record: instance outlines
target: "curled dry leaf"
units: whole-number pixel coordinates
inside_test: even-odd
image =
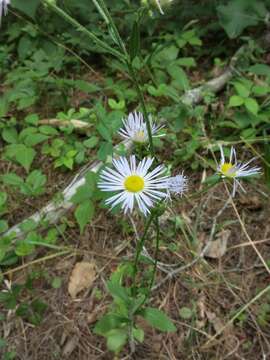
[[[88,262],[77,262],[71,274],[68,286],[68,291],[71,297],[74,299],[80,291],[90,288],[93,283],[95,279],[96,273],[96,268],[94,263]]]
[[[231,234],[231,231],[229,230],[222,230],[217,234],[217,238],[214,240],[210,242],[206,251],[205,252],[204,256],[210,258],[217,259],[215,258],[220,258],[226,253],[227,247],[227,243],[229,238]]]

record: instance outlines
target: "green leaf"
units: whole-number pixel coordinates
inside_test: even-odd
[[[26,136],[26,137],[24,141],[25,145],[31,147],[36,145],[48,139],[48,136],[44,134],[33,134]]]
[[[16,245],[15,252],[17,256],[25,256],[29,255],[34,252],[35,246],[32,244],[30,244],[26,241],[28,240],[20,240]]]
[[[220,23],[230,38],[235,38],[240,35],[245,28],[249,26],[256,25],[260,19],[256,14],[256,7],[261,1],[245,0],[234,0],[229,2],[225,5],[219,5],[217,8]]]
[[[116,314],[107,314],[101,318],[97,323],[94,329],[94,333],[100,335],[106,336],[107,333],[112,330],[116,328],[120,327],[124,324],[125,324],[129,321],[127,318],[120,316]]]
[[[22,192],[27,195],[32,195],[36,196],[42,194],[44,191],[44,186],[46,183],[47,177],[39,170],[33,170],[28,176],[26,180],[26,184],[29,189],[24,192],[22,188]]]
[[[27,0],[27,2],[23,2],[20,0],[12,0],[12,7],[19,10],[30,17],[34,19],[35,17],[36,12],[40,2],[40,0]]]
[[[229,107],[236,107],[240,106],[244,104],[244,99],[241,97],[237,95],[234,95],[230,97],[229,102]]]
[[[256,96],[263,96],[267,95],[270,91],[270,88],[268,86],[264,86],[256,85],[252,88],[252,93]]]
[[[181,58],[177,60],[176,61],[176,62],[178,65],[190,68],[190,67],[194,67],[196,66],[196,62],[194,58],[192,57],[184,57],[182,58]]]
[[[130,299],[129,297],[126,289],[118,283],[114,281],[108,281],[107,284],[108,290],[112,296],[116,299],[118,299],[122,300],[125,304],[129,304],[130,303]]]
[[[7,221],[3,220],[0,220],[0,233],[2,233],[8,230],[8,225]]]
[[[244,103],[246,108],[248,108],[246,109],[252,113],[252,114],[257,115],[259,108],[259,106],[256,100],[252,98],[247,98]]]
[[[249,67],[248,70],[249,71],[254,74],[264,76],[270,77],[270,66],[265,64],[256,64]]]
[[[25,146],[22,152],[17,152],[16,156],[15,157],[18,162],[24,167],[27,172],[28,172],[36,154],[36,151],[33,149]]]
[[[36,154],[36,152],[34,149],[27,147],[23,144],[13,144],[6,147],[6,155],[9,157],[15,158],[16,161],[25,168],[26,171],[28,172]]]
[[[247,98],[250,94],[250,90],[244,86],[244,85],[239,82],[234,82],[233,84],[239,96],[243,98]]]
[[[179,310],[179,314],[181,318],[186,319],[191,319],[193,315],[193,313],[191,309],[187,307],[183,307]]]
[[[165,332],[175,332],[176,328],[172,321],[169,319],[165,313],[155,308],[148,307],[146,308],[140,312],[140,314],[150,325],[159,330]]]
[[[19,176],[14,173],[9,173],[2,175],[1,178],[4,183],[8,185],[18,186],[18,187],[22,185],[24,182],[24,180]]]
[[[189,82],[185,72],[182,68],[176,65],[174,65],[167,68],[168,72],[171,76],[176,82],[177,86],[178,87],[182,90],[186,90],[189,89]]]
[[[127,333],[128,332],[123,329],[114,329],[110,331],[110,332],[107,336],[107,346],[109,350],[114,352],[116,353],[120,352],[122,348],[126,343],[128,338]]]
[[[0,191],[0,207],[4,205],[6,203],[7,199],[7,193],[5,192]]]
[[[99,140],[99,138],[95,136],[92,136],[92,137],[88,139],[83,142],[84,146],[88,148],[92,148],[94,147],[98,144]]]
[[[80,229],[80,233],[82,234],[85,227],[88,222],[90,222],[93,217],[94,213],[94,206],[92,202],[90,200],[86,200],[77,207],[75,211],[75,217],[79,225]]]
[[[73,82],[73,85],[78,89],[86,93],[91,94],[89,93],[94,93],[100,91],[100,87],[95,84],[88,82],[87,82],[83,80],[77,80]]]
[[[12,144],[16,144],[18,141],[18,134],[15,128],[13,127],[7,127],[3,129],[2,134],[2,138],[8,143]]]
[[[97,155],[99,160],[104,161],[106,161],[107,157],[111,155],[112,155],[113,149],[113,147],[111,143],[109,142],[102,142],[98,151]]]
[[[87,184],[85,184],[76,189],[76,193],[72,196],[71,201],[74,204],[79,204],[85,201],[86,200],[90,200],[90,197],[91,199],[93,193],[92,191]]]
[[[140,328],[137,328],[133,327],[132,329],[132,333],[135,339],[139,341],[141,344],[144,340],[144,330]]]
[[[116,110],[121,110],[125,108],[125,100],[123,99],[118,101],[118,102],[115,100],[111,98],[109,98],[108,103],[111,109]]]
[[[99,133],[105,140],[110,142],[111,140],[111,135],[109,130],[104,124],[100,123],[99,123],[96,128]]]

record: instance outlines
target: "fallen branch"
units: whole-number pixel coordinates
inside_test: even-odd
[[[102,162],[96,162],[87,166],[77,174],[73,180],[63,191],[61,196],[62,200],[57,203],[53,200],[40,210],[32,215],[27,219],[20,223],[15,225],[2,235],[7,236],[14,232],[15,239],[23,237],[25,233],[21,228],[22,223],[28,220],[31,220],[38,224],[43,221],[49,224],[56,224],[63,215],[73,207],[73,203],[70,201],[73,195],[76,193],[77,189],[85,183],[85,174],[89,171],[97,172],[102,165]],[[235,64],[245,49],[243,45],[235,54],[231,60],[230,64],[223,74],[213,79],[198,87],[188,91],[181,98],[182,102],[188,105],[195,105],[201,101],[206,90],[215,93],[221,90],[232,77],[233,75]],[[61,125],[64,122],[55,118],[50,120],[43,120],[43,121],[55,122],[61,121]],[[131,147],[131,142],[123,142],[127,150]],[[91,125],[86,123],[85,127]],[[72,120],[77,122],[78,120]]]
[[[241,46],[232,58],[229,65],[225,71],[219,76],[213,79],[208,81],[204,84],[196,88],[189,90],[181,97],[181,101],[185,104],[191,106],[201,102],[205,93],[208,92],[216,93],[223,89],[226,84],[230,81],[234,74],[236,64],[240,56],[245,52],[246,46],[245,45]]]
[[[48,125],[58,127],[67,127],[71,125],[77,130],[80,131],[85,132],[85,131],[90,129],[93,125],[93,124],[88,123],[81,120],[73,119],[68,120],[54,119],[41,119],[43,120],[39,120],[38,124],[41,125]]]
[[[25,220],[15,225],[2,235],[5,236],[14,234],[14,239],[23,237],[26,232],[21,229],[21,225],[25,222],[30,220],[33,221],[37,224],[44,222],[49,225],[56,224],[63,215],[68,211],[73,208],[74,205],[71,201],[71,199],[76,192],[79,187],[85,184],[85,176],[89,171],[96,172],[100,169],[103,163],[99,161],[97,161],[86,166],[77,174],[69,185],[64,189],[62,193],[61,200],[57,201],[53,200],[40,210],[35,213],[29,217]],[[125,141],[120,144],[124,146],[127,151],[131,148],[132,143],[129,141]],[[117,144],[115,151],[119,146]]]

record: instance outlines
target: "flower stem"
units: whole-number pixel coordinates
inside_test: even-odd
[[[150,283],[149,284],[148,294],[147,298],[149,297],[152,287],[154,283],[157,267],[158,260],[158,256],[160,239],[160,232],[159,219],[157,215],[154,220],[156,228],[156,244],[154,258],[155,259],[154,266]]]
[[[60,16],[75,27],[77,30],[83,33],[87,36],[93,41],[101,48],[110,53],[119,59],[124,62],[126,60],[123,54],[110,46],[106,43],[101,40],[93,33],[83,26],[72,17],[68,15],[65,11],[52,2],[48,0],[43,0],[44,3]]]
[[[132,286],[131,291],[133,295],[135,295],[136,285],[136,276],[138,272],[138,266],[139,258],[143,248],[146,238],[150,226],[154,219],[154,215],[152,214],[151,214],[145,226],[144,232],[138,244],[137,243],[136,253],[133,266],[133,273]]]

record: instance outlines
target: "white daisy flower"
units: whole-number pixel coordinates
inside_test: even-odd
[[[260,168],[259,167],[255,167],[249,168],[249,164],[256,158],[253,158],[246,163],[243,163],[237,162],[236,152],[234,148],[235,147],[231,147],[230,157],[229,161],[226,161],[225,158],[222,146],[220,145],[221,160],[217,170],[221,175],[223,178],[227,177],[225,178],[233,179],[233,188],[232,197],[234,197],[238,186],[245,192],[246,192],[242,185],[241,184],[237,179],[237,178],[250,176],[253,175],[259,174],[260,170]]]
[[[10,0],[0,0],[0,25],[1,23],[2,15],[5,14],[3,15],[7,15],[8,9],[8,5],[10,4]]]
[[[167,197],[167,182],[168,176],[162,176],[167,169],[161,164],[151,171],[149,170],[155,158],[145,158],[136,165],[136,159],[134,155],[131,155],[129,162],[125,157],[121,157],[118,159],[113,159],[112,163],[115,169],[107,168],[102,171],[100,176],[101,180],[98,184],[98,187],[103,191],[107,191],[112,192],[117,191],[118,193],[107,199],[105,203],[114,207],[119,204],[122,204],[121,208],[125,211],[123,213],[132,212],[135,203],[138,205],[139,209],[145,216],[150,213],[150,208],[154,207],[155,203]]]
[[[187,191],[188,186],[187,185],[187,177],[182,174],[184,173],[171,177],[168,178],[167,183],[168,196],[170,199],[170,195],[173,194],[179,195],[182,196],[185,191]]]
[[[128,115],[127,119],[123,119],[122,122],[123,122],[123,126],[118,132],[123,138],[132,140],[133,142],[140,143],[144,143],[148,142],[148,135],[146,122],[144,121],[143,114],[139,112],[134,111]],[[164,126],[157,125],[153,122],[151,118],[150,117],[151,128],[151,132],[153,137],[158,137],[163,135],[154,135]]]

